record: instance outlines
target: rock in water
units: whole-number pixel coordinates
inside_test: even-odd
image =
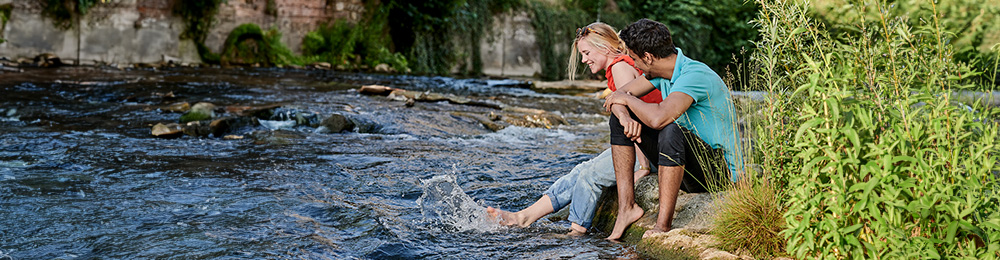
[[[192,106],[190,110],[186,113],[181,116],[180,121],[181,123],[185,123],[195,121],[209,120],[215,117],[214,108],[215,110],[215,105],[205,102],[200,102]]]
[[[151,134],[158,137],[173,137],[177,136],[182,132],[182,128],[179,124],[173,123],[168,124],[158,123],[152,127]]]
[[[329,132],[334,133],[338,133],[345,130],[350,130],[355,127],[354,123],[345,116],[338,114],[332,114],[322,121],[320,125],[326,128]]]

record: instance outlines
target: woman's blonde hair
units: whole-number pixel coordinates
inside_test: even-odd
[[[601,49],[605,49],[612,53],[626,54],[626,48],[624,43],[619,37],[615,29],[607,24],[600,22],[595,22],[577,30],[576,36],[573,42],[568,67],[568,74],[571,80],[575,80],[575,75],[577,68],[577,64],[580,63],[577,44],[580,40],[585,39],[594,46]],[[587,37],[592,35],[595,37]]]

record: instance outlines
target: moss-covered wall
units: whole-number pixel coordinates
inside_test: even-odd
[[[82,64],[106,63],[111,64],[146,63],[159,62],[165,59],[192,63],[201,62],[194,41],[180,36],[185,28],[185,21],[173,10],[180,0],[119,0],[97,3],[87,9],[77,23],[75,17],[52,18],[53,14],[45,12],[49,3],[60,1],[14,0],[0,0],[0,5],[9,4],[13,7],[7,24],[1,34],[6,42],[0,43],[0,55],[14,60],[21,58],[29,59],[41,53],[52,53],[71,63],[79,58]],[[294,51],[298,51],[305,33],[336,19],[358,20],[363,9],[362,0],[229,0],[223,2],[205,38],[205,44],[211,51],[220,52],[227,36],[236,26],[246,23],[254,23],[265,29],[275,28],[283,34],[282,42]],[[59,20],[69,20],[70,25],[60,24]]]

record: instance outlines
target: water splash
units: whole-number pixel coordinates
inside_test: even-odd
[[[456,176],[451,174],[437,176],[422,181],[423,194],[417,199],[417,203],[420,207],[422,215],[426,220],[435,221],[458,232],[473,231],[493,231],[504,228],[486,213],[485,207],[480,205],[464,192],[456,181]]]
[[[270,130],[289,129],[295,127],[297,121],[291,120],[265,120],[261,119],[257,121],[262,125]]]

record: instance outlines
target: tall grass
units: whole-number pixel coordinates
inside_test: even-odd
[[[996,258],[1000,249],[1000,200],[997,159],[999,130],[996,110],[979,102],[961,103],[952,98],[954,91],[976,87],[979,82],[970,79],[981,74],[966,64],[955,61],[953,46],[949,44],[955,34],[946,30],[939,19],[941,7],[931,0],[908,1],[927,10],[925,17],[893,11],[895,1],[862,0],[850,1],[841,11],[855,19],[834,26],[814,21],[807,2],[776,0],[755,0],[761,6],[757,24],[762,38],[751,58],[749,86],[769,93],[759,110],[748,116],[754,135],[751,162],[759,165],[762,171],[758,177],[774,186],[787,229],[781,232],[787,242],[786,252],[797,258],[839,259],[844,258],[903,259],[928,258]]]

